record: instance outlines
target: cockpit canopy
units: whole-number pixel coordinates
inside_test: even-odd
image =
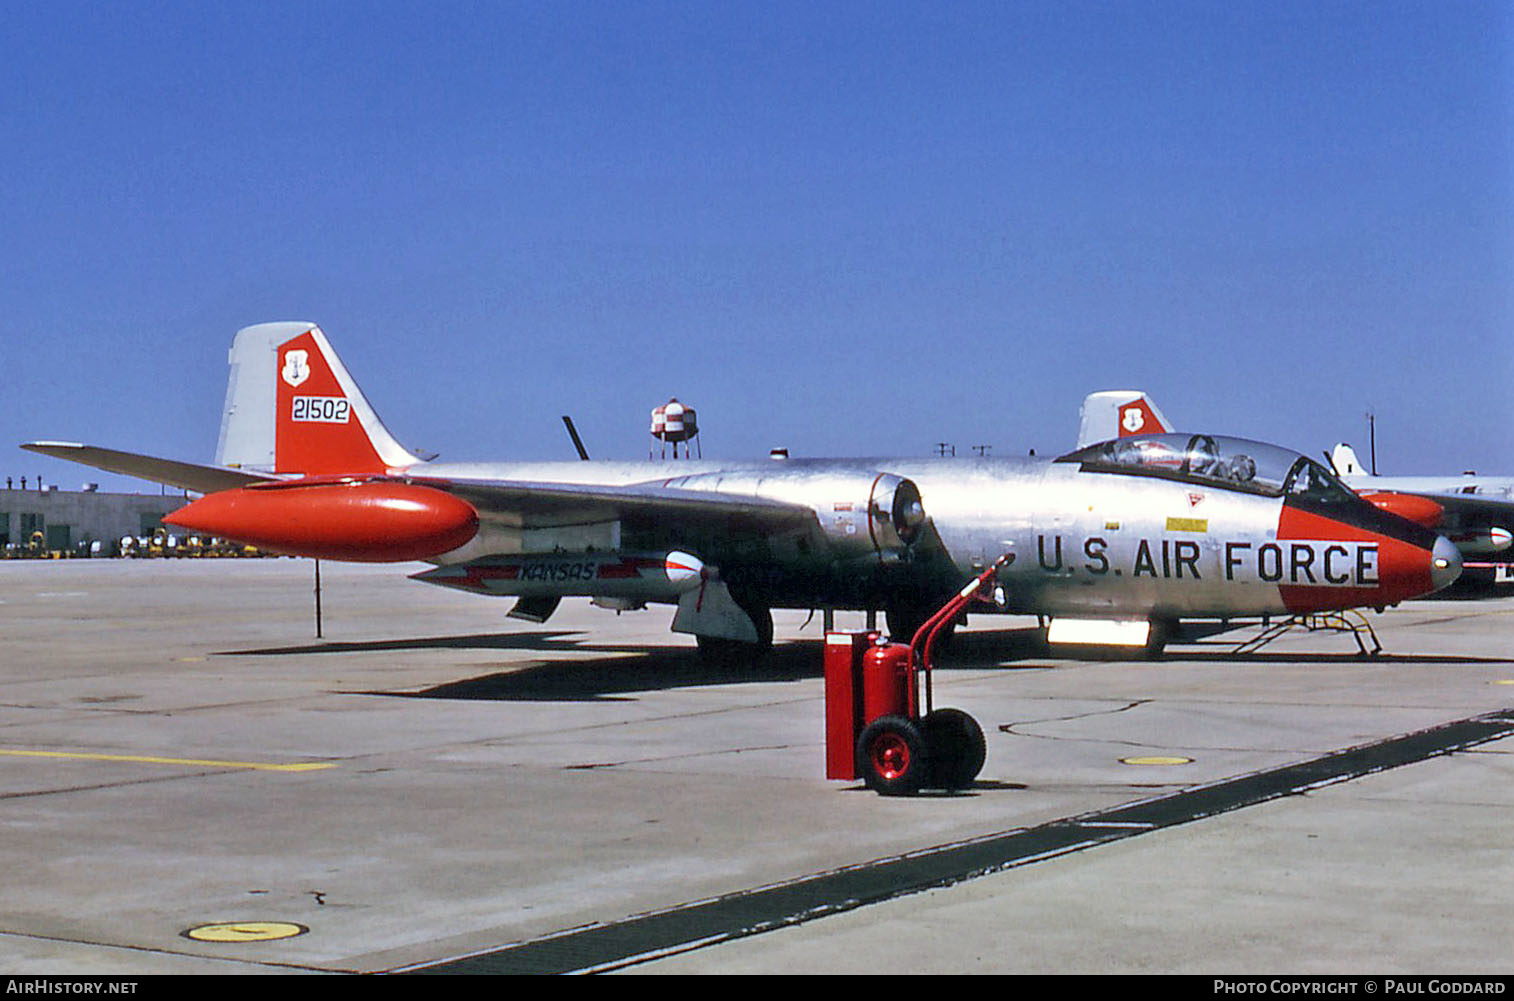
[[[1126,437],[1094,444],[1059,458],[1057,462],[1079,463],[1084,471],[1160,477],[1212,488],[1222,488],[1270,496],[1284,496],[1321,503],[1356,503],[1359,498],[1323,465],[1298,453],[1274,445],[1226,436],[1172,433]]]

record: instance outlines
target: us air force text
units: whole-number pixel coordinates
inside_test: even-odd
[[[1255,579],[1263,582],[1307,586],[1369,587],[1378,584],[1378,544],[1346,541],[1307,540],[1260,543],[1229,541],[1222,543],[1218,573],[1227,581]],[[1202,580],[1200,562],[1203,552],[1197,540],[1139,540],[1128,565],[1116,565],[1105,537],[1088,537],[1082,542],[1080,563],[1069,539],[1065,558],[1063,536],[1037,536],[1039,567],[1048,572],[1070,572],[1079,569],[1097,577],[1102,575]]]

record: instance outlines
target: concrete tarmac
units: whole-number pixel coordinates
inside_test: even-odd
[[[893,886],[885,860],[930,861],[942,846],[976,845],[1302,762],[1514,707],[1514,599],[1416,602],[1370,617],[1385,651],[1363,659],[1350,635],[1292,633],[1253,654],[1231,652],[1252,630],[1171,648],[1161,662],[1077,661],[1047,656],[1021,620],[975,619],[936,676],[937,703],[968,709],[988,731],[989,761],[966,794],[889,800],[824,775],[820,625],[802,613],[777,613],[778,648],[762,671],[710,671],[699,666],[691,638],[669,633],[667,608],[618,615],[572,599],[544,626],[506,619],[509,604],[406,581],[416,567],[322,565],[325,638],[314,638],[312,563],[292,560],[0,562],[0,971],[9,974],[294,973],[506,968],[538,943],[564,943],[570,967],[644,973],[893,972],[1509,974],[1514,971],[1514,739],[1504,737],[1391,763],[1339,782],[1030,859],[920,892]],[[879,872],[878,903],[832,900],[799,916],[758,918],[740,934],[700,926],[726,900],[767,901],[808,878],[841,879]],[[670,915],[682,922],[677,944],[639,953],[605,945],[616,928],[643,929]]]

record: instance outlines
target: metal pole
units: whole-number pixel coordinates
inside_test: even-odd
[[[1375,415],[1370,412],[1367,415],[1369,423],[1370,468],[1373,476],[1377,476],[1377,471],[1375,453]]]
[[[315,568],[315,621],[317,638],[323,638],[321,581],[320,574],[320,560],[314,560]]]
[[[589,461],[589,456],[572,420],[569,415],[562,415],[562,419],[570,436],[577,453],[582,461]]]

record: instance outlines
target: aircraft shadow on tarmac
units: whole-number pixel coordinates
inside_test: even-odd
[[[405,638],[361,641],[325,641],[307,644],[246,650],[218,651],[221,656],[277,656],[443,649],[562,650],[580,649],[580,644],[566,641],[561,638],[584,635],[575,631],[540,631],[507,633]]]
[[[642,646],[588,641],[577,631],[523,632],[315,643],[260,649],[219,651],[222,656],[298,656],[439,650],[443,649],[599,653],[607,656],[590,659],[575,658],[532,663],[417,691],[373,691],[353,693],[416,698],[517,701],[585,701],[628,698],[639,692],[735,683],[784,683],[823,676],[823,648],[817,638],[780,642],[757,662],[749,664],[713,665],[703,662],[694,647],[681,645]],[[939,661],[943,669],[1041,667],[1046,665],[1018,665],[1014,662],[1046,652],[1034,629],[958,635]]]
[[[600,653],[606,656],[530,663],[415,691],[391,690],[356,691],[349,694],[453,700],[536,701],[625,700],[640,692],[738,683],[786,683],[823,676],[821,643],[808,639],[777,643],[758,663],[713,666],[702,661],[694,648],[682,645],[643,646],[586,641],[584,633],[573,631],[522,632],[318,643],[249,650],[221,651],[222,656],[288,656],[437,650],[441,649]],[[1427,665],[1480,665],[1514,663],[1514,658],[1380,653],[1367,658],[1354,650],[1335,652],[1234,652],[1234,641],[1198,640],[1191,636],[1165,653],[1164,662],[1298,663],[1315,664],[1374,663],[1411,663]],[[1043,661],[1027,662],[1050,654],[1039,629],[958,633],[938,659],[940,669],[1036,670],[1054,667]],[[1130,653],[1110,651],[1102,660],[1131,660]]]
[[[540,701],[585,701],[625,699],[641,692],[713,685],[758,682],[789,682],[821,676],[818,643],[802,642],[777,645],[758,664],[710,666],[701,662],[696,651],[682,646],[643,647],[631,649],[575,643],[573,650],[605,651],[613,656],[588,660],[558,660],[442,684],[417,692],[374,692],[405,697],[457,700]]]
[[[692,646],[607,644],[584,640],[584,633],[573,631],[524,632],[323,643],[251,650],[223,651],[223,655],[252,656],[284,656],[439,650],[491,650],[554,653],[605,653],[605,657],[564,659],[531,663],[416,691],[371,691],[351,693],[416,698],[517,701],[585,701],[627,698],[638,692],[745,682],[786,682],[821,676],[820,645],[813,641],[780,643],[756,664],[714,666],[703,663]]]

